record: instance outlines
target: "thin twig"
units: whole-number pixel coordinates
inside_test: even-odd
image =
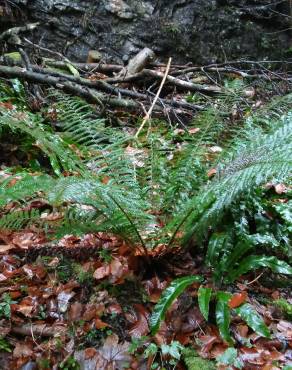
[[[41,46],[32,42],[26,38],[23,38],[24,41],[31,46],[48,53],[51,54],[59,56],[61,59],[67,63],[72,64],[70,60],[65,57],[65,56],[60,53]]]
[[[156,95],[154,99],[150,108],[144,118],[141,125],[138,130],[135,136],[137,138],[146,123],[150,118],[155,105],[157,105],[156,104],[161,92],[166,80],[167,76],[168,75],[172,59],[173,58],[169,58],[168,62],[163,79],[162,80],[160,86]]]
[[[255,279],[250,282],[246,283],[246,285],[250,285],[254,283],[260,279],[260,277],[265,273],[263,272],[259,274]]]

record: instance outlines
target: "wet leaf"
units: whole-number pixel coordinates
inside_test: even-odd
[[[209,305],[212,293],[212,289],[210,288],[205,288],[201,286],[200,287],[198,291],[198,301],[200,310],[204,317],[206,321],[208,321],[209,311]]]
[[[235,293],[231,298],[228,303],[229,307],[231,308],[235,308],[243,304],[246,300],[248,296],[246,291],[243,291],[239,293]]]
[[[261,267],[265,267],[270,268],[273,272],[283,274],[292,275],[292,267],[284,261],[280,260],[275,257],[271,256],[264,256],[252,255],[247,257],[241,261],[240,265],[237,269],[230,272],[228,276],[229,281],[233,281],[237,279],[237,278],[251,270],[257,269]]]
[[[129,354],[129,348],[130,344],[128,342],[120,343],[119,344],[119,339],[117,335],[114,334],[108,337],[107,337],[103,346],[99,351],[102,355],[112,367],[112,368],[119,369],[123,369],[130,363],[132,358]]]
[[[230,310],[228,304],[231,295],[228,293],[222,292],[218,292],[217,294],[216,315],[216,320],[219,330],[221,337],[228,343],[232,345],[233,344],[232,337],[231,339],[229,328],[231,319],[230,316]]]
[[[258,334],[268,338],[271,336],[269,330],[265,324],[263,320],[257,313],[250,304],[245,304],[235,309],[236,314],[240,316],[248,325],[251,328]]]
[[[178,296],[184,291],[187,287],[195,282],[201,282],[203,277],[197,276],[186,276],[188,277],[179,278],[173,281],[170,286],[166,288],[162,295],[160,299],[154,308],[152,315],[150,319],[150,326],[152,334],[155,335],[159,328],[161,321],[165,320],[165,315],[167,310]]]
[[[129,329],[129,334],[132,336],[130,337],[139,338],[148,334],[149,332],[149,328],[148,321],[149,313],[142,304],[136,304],[134,305],[135,311],[135,315],[132,321],[132,325]]]
[[[68,292],[64,291],[60,293],[59,293],[57,298],[58,304],[58,308],[61,313],[65,313],[67,311],[69,303],[69,300],[76,294],[73,292]]]

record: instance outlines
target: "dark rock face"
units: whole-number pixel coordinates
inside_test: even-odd
[[[273,59],[283,57],[290,46],[291,33],[288,29],[291,25],[288,15],[290,0],[131,0],[11,0],[7,3],[13,3],[15,12],[14,24],[39,21],[42,25],[29,37],[36,43],[65,54],[71,59],[77,61],[86,61],[88,50],[93,49],[101,51],[107,60],[126,61],[139,50],[146,46],[152,48],[162,60],[169,56],[173,56],[176,62],[191,61],[197,63],[207,63],[242,58],[249,59]]]

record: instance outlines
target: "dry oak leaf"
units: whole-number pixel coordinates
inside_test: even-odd
[[[33,355],[33,351],[30,345],[22,343],[17,342],[13,351],[13,357],[17,358],[24,357],[29,357]]]
[[[128,272],[128,266],[126,258],[122,257],[118,258],[113,258],[110,264],[105,264],[97,269],[95,271],[93,275],[94,278],[98,280],[102,279],[109,276],[112,283],[117,282],[122,276]]]
[[[75,321],[79,320],[81,317],[83,309],[83,305],[79,302],[74,302],[70,307],[68,314],[68,316],[69,320],[74,322]]]

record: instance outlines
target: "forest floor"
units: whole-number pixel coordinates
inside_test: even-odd
[[[204,288],[212,288],[213,292],[220,292],[220,282],[213,279],[212,270],[203,263],[206,253],[201,249],[166,248],[162,245],[150,251],[146,259],[140,249],[134,250],[121,238],[106,232],[85,233],[81,236],[67,234],[60,239],[32,224],[27,228],[16,230],[0,229],[0,369],[66,369],[107,370],[122,369],[191,369],[260,369],[265,370],[292,369],[292,310],[291,277],[272,273],[267,269],[259,269],[242,275],[232,283],[223,285],[230,297],[222,310],[224,340],[218,326],[218,312],[215,300],[211,299],[207,314],[197,301],[201,282],[193,282],[170,306],[156,333],[151,330],[150,320],[162,294],[174,279],[190,275],[200,275],[204,281]],[[247,85],[242,85],[242,78],[237,70],[224,81],[231,94],[222,98],[212,95],[219,92],[219,83],[212,86],[211,96],[200,93],[187,94],[175,90],[184,86],[167,87],[162,98],[190,104],[208,104],[216,109],[222,104],[226,111],[223,115],[230,125],[238,125],[255,111],[268,105],[275,95],[284,96],[290,92],[290,84],[281,80],[276,82],[272,79],[266,84],[260,76]],[[11,175],[31,166],[33,156],[25,154],[14,138],[11,142],[1,141],[0,150],[2,154],[0,175],[1,183]],[[184,131],[193,136],[200,130],[195,124],[188,127],[191,120],[189,111],[184,115],[185,106],[174,109],[174,117],[178,119],[178,125],[168,126],[180,143],[184,142]],[[286,204],[291,193],[289,185],[279,182],[265,185],[267,192],[262,203],[272,202]],[[38,210],[45,220],[58,223],[63,214],[57,212],[46,214],[47,204],[41,196],[28,204],[21,211]],[[112,121],[120,125],[129,121],[137,126],[137,116],[124,113],[120,106],[110,112]],[[235,310],[247,302],[253,310],[246,313],[245,321],[238,315],[233,314],[229,319],[226,309]],[[1,217],[20,206],[11,201],[1,213]],[[213,156],[222,151],[219,142],[211,147]],[[0,108],[11,110],[13,102],[3,101]],[[204,176],[211,179],[216,170],[211,168]],[[97,73],[89,79],[92,83],[102,77]],[[195,85],[202,77],[206,88],[207,84],[205,75],[196,77]],[[31,101],[30,111],[36,111],[40,108]],[[226,341],[229,326],[231,344]],[[125,82],[120,88],[130,88]],[[19,178],[14,177],[11,187]],[[51,116],[58,114],[52,109]],[[243,95],[238,95],[238,87]],[[272,220],[272,214],[266,216]]]
[[[191,346],[196,352],[187,355],[193,359],[193,368],[213,368],[212,363],[202,362],[199,357],[216,361],[218,368],[269,369],[279,369],[292,363],[292,340],[291,303],[288,312],[273,301],[291,302],[291,286],[283,289],[284,281],[275,279],[269,280],[270,274],[261,272],[257,276],[253,273],[244,276],[227,289],[233,294],[229,304],[233,309],[245,302],[250,302],[255,310],[263,317],[272,334],[272,338],[264,338],[250,330],[242,320],[234,318],[231,323],[231,332],[235,342],[236,350],[225,353],[229,346],[221,338],[212,313],[208,323],[194,302],[198,294],[199,283],[194,284],[180,296],[167,312],[166,319],[155,336],[151,336],[148,321],[152,311],[162,292],[173,278],[189,274],[199,274],[205,277],[208,286],[213,286],[209,272],[202,267],[202,257],[191,253],[169,253],[161,257],[153,255],[153,264],[149,268],[141,258],[133,255],[124,243],[119,242],[116,238],[101,234],[88,234],[80,238],[68,235],[60,240],[49,252],[52,256],[38,256],[34,262],[29,262],[39,253],[34,249],[46,242],[46,237],[32,230],[5,234],[6,244],[0,246],[1,259],[0,290],[1,335],[5,335],[5,339],[0,339],[1,356],[0,369],[52,369],[57,367],[63,369],[78,369],[75,358],[83,369],[138,369],[171,368],[184,369],[182,358],[184,348]],[[101,240],[103,247],[96,251],[96,246]],[[91,257],[93,249],[97,254],[96,258]]]

